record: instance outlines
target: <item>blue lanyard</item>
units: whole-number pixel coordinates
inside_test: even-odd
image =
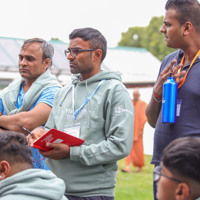
[[[77,116],[83,108],[89,101],[94,95],[102,84],[106,81],[105,79],[103,80],[101,80],[95,90],[88,96],[80,107],[80,108],[76,110],[75,108],[75,104],[74,106],[74,110],[73,119],[75,120]],[[75,98],[75,93],[74,95],[74,100]]]

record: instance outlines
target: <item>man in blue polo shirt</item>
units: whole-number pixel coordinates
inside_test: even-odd
[[[51,75],[50,71],[48,70],[52,63],[52,59],[54,52],[53,46],[49,44],[44,40],[39,38],[34,38],[25,41],[21,49],[19,56],[19,72],[22,78],[13,82],[6,88],[0,93],[0,127],[4,129],[21,132],[28,134],[24,131],[23,127],[31,131],[36,127],[41,126],[46,123],[52,107],[54,96],[58,89],[61,87],[55,77]],[[48,168],[45,164],[42,156],[37,149],[32,148],[33,164],[35,168],[42,168],[46,169]]]
[[[154,85],[152,97],[147,107],[146,112],[147,118],[150,125],[155,128],[154,139],[153,155],[151,163],[155,165],[159,165],[163,149],[172,141],[178,138],[188,136],[196,136],[200,137],[200,103],[199,105],[200,97],[200,24],[200,3],[196,0],[168,0],[165,7],[166,10],[164,19],[164,23],[160,30],[160,32],[164,34],[167,47],[179,49],[165,57],[161,64],[160,70],[156,84]],[[173,71],[173,75],[178,85],[177,117],[175,124],[163,123],[161,119],[162,113],[161,107],[162,101],[163,85],[170,73],[172,67]],[[154,195],[156,192],[156,187],[154,187]]]

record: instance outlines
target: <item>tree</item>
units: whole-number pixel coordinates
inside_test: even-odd
[[[129,28],[127,32],[123,33],[122,32],[122,37],[119,43],[117,44],[120,46],[138,47],[143,47],[142,44],[143,33],[144,33],[146,28],[140,27],[133,27]]]
[[[59,38],[55,38],[53,37],[49,40],[61,41]]]
[[[159,17],[153,17],[150,22],[150,24],[146,27],[130,27],[127,32],[123,33],[122,32],[122,37],[118,45],[121,46],[140,47],[145,48],[161,61],[167,54],[168,54],[174,51],[174,49],[170,48],[167,47],[165,41],[163,34],[160,33],[160,29],[163,23],[163,16]]]

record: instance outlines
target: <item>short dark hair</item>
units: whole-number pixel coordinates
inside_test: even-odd
[[[36,43],[40,43],[43,51],[42,61],[43,61],[47,58],[51,59],[50,60],[50,62],[49,66],[53,65],[52,64],[52,60],[54,53],[54,47],[50,44],[48,43],[44,40],[40,38],[34,38],[26,40],[25,40],[21,48],[23,49],[27,44]]]
[[[69,36],[69,38],[70,40],[75,38],[77,37],[89,42],[90,48],[95,49],[101,49],[102,51],[102,55],[101,62],[103,61],[106,55],[107,49],[107,42],[105,38],[101,33],[101,32],[93,28],[80,28],[72,31],[72,32]]]
[[[168,0],[165,6],[165,8],[166,10],[171,9],[175,9],[177,12],[178,16],[178,20],[181,26],[182,25],[189,20],[193,25],[198,33],[200,33],[200,23],[199,18],[200,20],[200,3],[197,1],[199,0]]]
[[[11,164],[16,163],[26,163],[31,165],[32,167],[32,156],[30,148],[27,143],[26,137],[21,133],[10,131],[4,131],[0,133],[0,161],[5,160],[11,165]]]
[[[162,158],[161,160],[164,166],[168,169],[175,175],[175,174],[181,177],[185,177],[191,179],[192,179],[200,183],[200,171],[199,173],[200,165],[200,137],[183,137],[177,139],[173,141],[164,149]]]

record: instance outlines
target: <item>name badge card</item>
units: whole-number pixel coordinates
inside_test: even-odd
[[[182,100],[177,100],[177,109],[176,116],[179,117],[180,115],[181,108]]]
[[[80,124],[75,124],[67,126],[64,128],[64,132],[69,134],[70,135],[74,136],[75,137],[80,138],[80,128],[81,128]]]

